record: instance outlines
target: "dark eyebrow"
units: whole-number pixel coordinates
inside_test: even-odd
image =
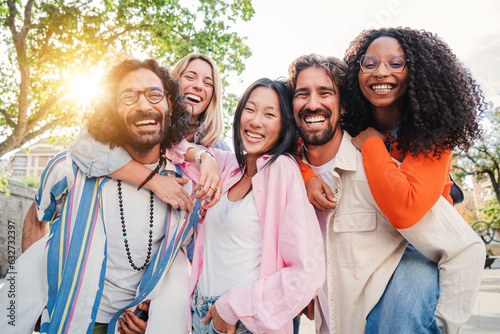
[[[336,94],[335,88],[334,87],[326,86],[320,86],[319,89],[320,90],[324,91],[323,90],[329,91],[335,94]]]
[[[298,93],[299,92],[305,92],[310,90],[304,87],[301,88],[297,88],[294,92],[294,94]]]
[[[336,94],[336,91],[334,87],[326,86],[322,86],[318,87],[318,90],[323,91],[329,91],[335,94]],[[306,92],[310,90],[308,89],[304,87],[303,87],[295,90],[294,94],[301,92]]]

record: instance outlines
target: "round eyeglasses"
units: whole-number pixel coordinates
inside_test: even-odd
[[[381,62],[384,62],[388,71],[392,73],[400,73],[405,69],[407,61],[408,61],[403,54],[390,55],[387,59],[380,59],[375,55],[365,54],[361,56],[359,62],[362,73],[374,73],[377,69]]]
[[[131,105],[135,103],[139,98],[140,94],[144,94],[145,98],[152,104],[157,104],[162,100],[165,95],[165,91],[161,88],[157,87],[150,87],[143,91],[137,91],[133,88],[128,88],[121,91],[118,96],[122,103],[126,105]]]

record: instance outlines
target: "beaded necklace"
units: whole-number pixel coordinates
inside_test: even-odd
[[[147,267],[149,263],[151,255],[152,248],[153,232],[154,210],[154,200],[153,193],[154,192],[150,191],[150,216],[149,233],[148,250],[146,259],[143,265],[139,267],[134,264],[128,243],[124,213],[122,195],[121,180],[117,180],[118,184],[118,193],[120,216],[121,222],[124,242],[126,253],[130,264],[134,270],[140,271]]]

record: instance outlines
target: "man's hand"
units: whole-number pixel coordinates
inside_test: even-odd
[[[48,222],[38,220],[36,206],[34,200],[25,217],[22,233],[22,252],[24,252],[34,243],[39,240],[49,232],[49,226]]]
[[[314,306],[315,300],[313,299],[301,312],[298,316],[302,316],[304,314],[309,320],[313,321],[315,317],[314,316]]]
[[[212,305],[209,310],[207,314],[201,321],[205,323],[211,320],[212,318],[214,328],[219,332],[224,333],[230,334],[234,334],[235,330],[236,330],[236,326],[232,325],[229,324],[222,319],[218,313],[216,308],[215,305]]]
[[[375,129],[371,127],[368,127],[368,128],[360,132],[357,136],[352,138],[351,141],[354,146],[360,151],[361,151],[362,144],[363,144],[366,139],[373,137],[379,137],[385,142],[387,139],[387,137]]]
[[[146,328],[148,323],[142,320],[132,312],[127,310],[123,312],[125,320],[119,318],[118,320],[120,324],[118,331],[123,334],[130,334],[145,333]],[[139,309],[147,313],[149,310],[149,303],[140,303],[138,306]]]
[[[194,189],[195,193],[195,199],[201,200],[210,199],[209,203],[207,204],[206,209],[213,207],[216,203],[220,200],[222,192],[222,182],[218,168],[214,158],[208,153],[204,153],[201,155],[200,176],[200,181]]]
[[[171,176],[162,176],[156,173],[147,184],[147,188],[154,192],[157,197],[164,202],[171,205],[175,209],[185,210],[192,212],[194,205],[194,203],[190,195],[181,185],[189,182],[188,179],[179,178]]]
[[[327,183],[322,180],[318,177],[311,177],[306,183],[306,189],[308,198],[311,204],[318,210],[322,211],[334,209],[337,207],[337,200],[334,195]]]

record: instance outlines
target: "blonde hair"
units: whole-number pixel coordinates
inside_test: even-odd
[[[180,79],[183,73],[191,61],[199,59],[209,64],[212,70],[213,80],[213,92],[211,100],[205,111],[200,115],[202,120],[200,125],[200,129],[203,134],[201,144],[205,146],[213,146],[222,137],[224,128],[222,102],[222,93],[223,87],[218,68],[212,58],[202,54],[190,54],[179,60],[171,72]]]

